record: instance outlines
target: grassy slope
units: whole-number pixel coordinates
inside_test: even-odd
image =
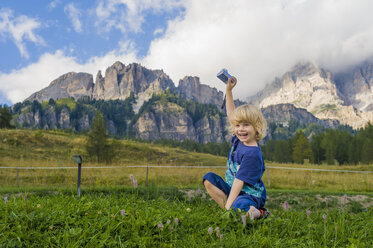
[[[72,156],[75,154],[82,154],[85,165],[92,164],[89,160],[85,151],[85,144],[86,136],[82,135],[70,134],[59,131],[29,130],[8,130],[0,129],[0,166],[65,166],[72,165]],[[164,164],[169,165],[207,165],[212,166],[225,164],[225,158],[211,155],[186,151],[180,149],[164,147],[149,143],[144,143],[127,140],[116,141],[118,146],[112,165],[141,165],[145,164],[154,165]]]

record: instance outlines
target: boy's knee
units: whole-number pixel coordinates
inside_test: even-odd
[[[210,188],[213,184],[209,181],[206,179],[203,181],[203,183],[205,187],[206,188]]]
[[[207,181],[211,181],[210,182],[214,180],[216,174],[212,172],[209,172],[205,174],[203,178],[203,182],[207,180]]]

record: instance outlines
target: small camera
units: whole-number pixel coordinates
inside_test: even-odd
[[[217,75],[217,77],[221,80],[226,84],[227,84],[228,80],[228,78],[232,79],[230,80],[233,81],[233,77],[230,75],[226,69],[222,69]]]

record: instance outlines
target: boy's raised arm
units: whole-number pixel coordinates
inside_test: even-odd
[[[233,83],[229,77],[228,80],[226,88],[226,112],[229,120],[231,123],[231,114],[235,108],[234,103],[233,97],[232,90],[235,86],[237,82],[237,80],[234,76],[233,79]]]

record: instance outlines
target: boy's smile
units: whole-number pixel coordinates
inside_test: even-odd
[[[243,144],[249,146],[257,146],[257,142],[255,137],[256,133],[256,132],[253,126],[249,123],[237,123],[234,128],[234,133]]]

